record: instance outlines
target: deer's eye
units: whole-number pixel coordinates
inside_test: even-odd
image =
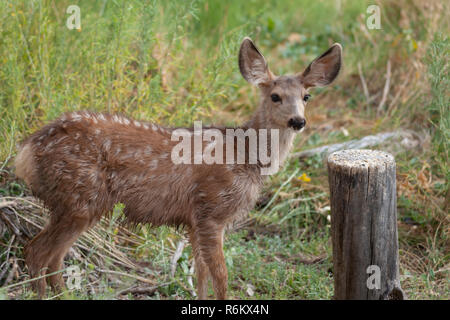
[[[277,94],[273,94],[272,93],[271,98],[273,102],[281,102],[281,99],[279,95]]]
[[[303,98],[304,102],[306,102],[310,99],[311,95],[310,94],[306,94]]]

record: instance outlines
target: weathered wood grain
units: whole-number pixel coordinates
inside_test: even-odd
[[[367,300],[390,299],[404,299],[404,294],[400,286],[399,277],[398,245],[396,200],[396,170],[394,156],[384,152],[368,150],[343,150],[330,155],[328,159],[328,166],[331,201],[331,223],[333,251],[335,299],[360,299]],[[379,286],[374,282],[373,272],[367,272],[368,266],[376,266],[380,268]],[[368,279],[372,286],[368,285]]]

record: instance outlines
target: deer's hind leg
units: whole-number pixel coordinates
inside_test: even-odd
[[[65,216],[51,217],[49,224],[25,247],[25,258],[31,278],[43,277],[32,282],[32,286],[40,298],[44,297],[46,288],[46,280],[44,276],[48,273],[52,273],[61,269],[64,256],[70,247],[76,240],[82,232],[88,228],[89,224],[89,216],[87,215],[66,213]],[[64,286],[61,273],[49,276],[49,281],[54,288]]]
[[[46,270],[51,253],[47,245],[50,235],[49,226],[46,226],[41,232],[28,243],[25,247],[25,259],[28,269],[29,275],[31,279],[39,277],[44,277],[47,270]],[[32,288],[38,295],[41,299],[44,296],[46,287],[46,282],[45,278],[41,278],[31,282]]]
[[[54,241],[53,253],[48,265],[48,272],[56,274],[49,276],[49,282],[54,291],[58,291],[64,289],[65,287],[61,272],[55,273],[63,268],[63,264],[64,258],[70,248],[80,235],[85,231],[93,224],[85,217],[77,217],[69,219],[61,219],[55,229],[55,234],[52,241]]]

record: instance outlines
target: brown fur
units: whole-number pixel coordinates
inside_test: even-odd
[[[16,173],[29,185],[35,196],[43,200],[52,213],[49,223],[25,248],[26,260],[31,278],[60,270],[67,251],[80,234],[92,226],[118,202],[125,203],[124,213],[129,221],[136,223],[150,223],[154,226],[169,225],[187,227],[194,254],[197,273],[198,298],[206,299],[208,276],[212,276],[215,297],[222,299],[226,298],[227,282],[227,272],[222,248],[224,227],[238,215],[249,211],[254,205],[263,182],[260,164],[183,164],[175,165],[170,158],[172,148],[179,142],[170,141],[172,129],[119,116],[84,111],[66,114],[39,130],[23,142],[16,158]],[[255,47],[245,39],[240,54],[241,71],[246,79],[260,86],[262,94],[261,107],[243,128],[276,128],[280,130],[280,157],[283,162],[291,147],[295,131],[287,126],[289,118],[294,115],[304,116],[304,102],[299,107],[298,102],[305,93],[301,76],[288,76],[276,77],[267,69],[260,66],[267,65]],[[61,274],[49,277],[49,283],[56,289],[64,286]],[[45,295],[46,279],[39,279],[33,283],[40,296]],[[284,105],[280,106],[273,103],[269,96],[275,91],[284,98]],[[245,76],[255,64],[259,69],[249,77]]]

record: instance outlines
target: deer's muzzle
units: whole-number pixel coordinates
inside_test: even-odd
[[[299,130],[306,126],[306,121],[304,118],[298,117],[292,117],[288,122],[288,127],[295,129],[293,130]]]

